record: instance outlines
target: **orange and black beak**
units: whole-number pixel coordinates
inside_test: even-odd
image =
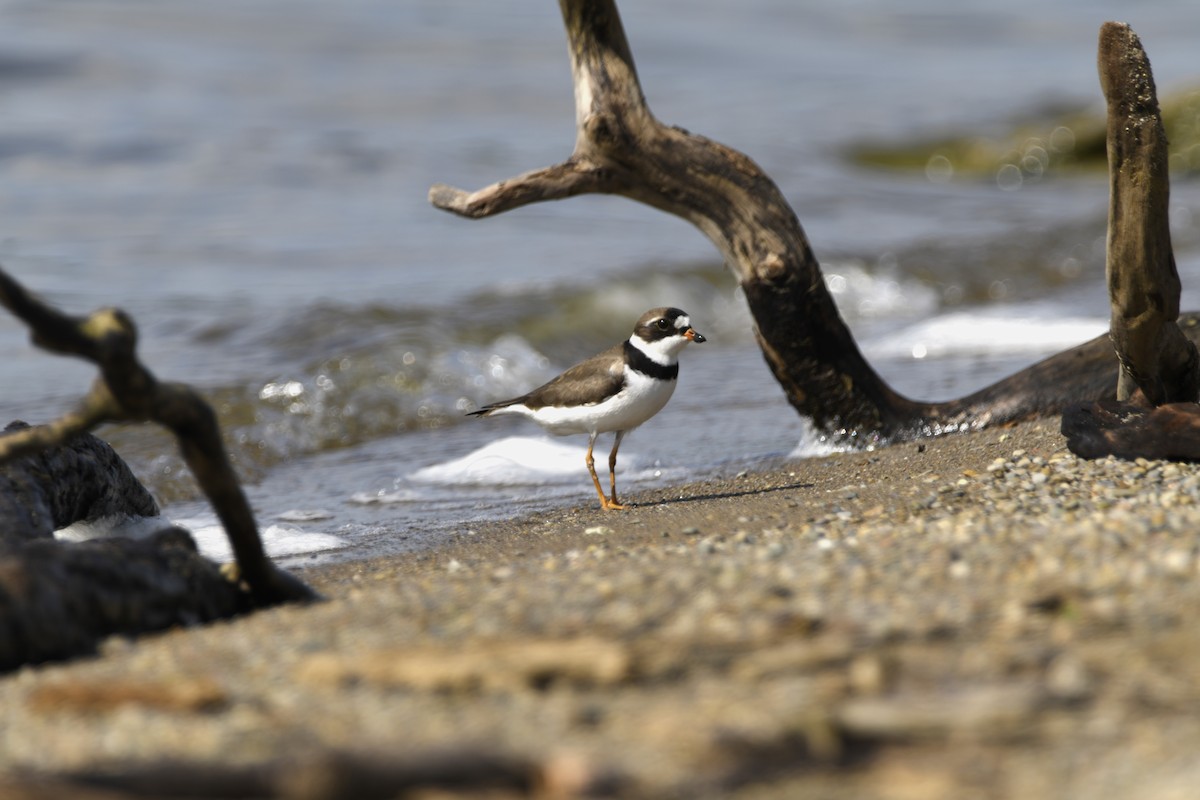
[[[698,343],[702,343],[706,341],[706,338],[692,327],[688,327],[683,333],[684,337],[692,342]]]

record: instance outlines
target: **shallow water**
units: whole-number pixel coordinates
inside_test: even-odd
[[[591,197],[527,208],[483,222],[464,221],[430,208],[425,193],[437,181],[473,188],[564,158],[574,140],[572,98],[561,24],[554,5],[524,0],[496,2],[157,2],[69,0],[0,3],[0,186],[0,261],[26,284],[72,312],[119,304],[139,320],[145,361],[162,377],[191,381],[212,397],[258,512],[283,550],[315,551],[320,541],[362,555],[428,543],[441,529],[551,503],[592,501],[579,439],[548,440],[521,421],[463,419],[469,407],[519,393],[624,336],[641,310],[667,304],[687,309],[710,343],[688,349],[672,404],[622,446],[620,481],[630,488],[737,469],[821,445],[787,405],[756,350],[744,304],[708,242],[687,224],[619,198]],[[896,9],[881,0],[823,4],[758,1],[628,3],[621,9],[648,98],[659,117],[739,148],[765,167],[794,205],[865,353],[900,391],[930,400],[958,395],[1104,330],[1103,243],[1107,187],[1104,175],[1057,176],[1015,187],[985,178],[932,183],[922,175],[857,169],[843,155],[852,143],[951,131],[993,131],[1038,109],[1101,105],[1094,64],[1096,32],[1103,19],[1124,18],[1142,35],[1162,92],[1196,79],[1200,12],[1184,2],[1044,4],[1023,0],[995,9],[937,0]],[[67,408],[92,380],[89,368],[33,351],[18,324],[4,318],[1,416],[40,422]],[[203,529],[212,523],[165,436],[140,429],[105,430],[175,516]],[[1187,307],[1200,308],[1200,185],[1176,181],[1171,212]],[[335,536],[298,547],[290,530]]]

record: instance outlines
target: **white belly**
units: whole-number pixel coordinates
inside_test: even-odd
[[[577,407],[546,407],[533,411],[521,406],[512,407],[535,421],[549,432],[558,435],[585,433],[589,434],[632,430],[651,418],[665,406],[674,392],[677,381],[654,380],[631,370],[627,386],[622,391],[600,403]]]

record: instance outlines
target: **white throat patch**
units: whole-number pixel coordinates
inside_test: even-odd
[[[652,361],[662,366],[672,366],[678,362],[678,356],[681,351],[690,341],[681,332],[664,339],[649,342],[635,335],[629,339],[631,345],[643,353]],[[686,330],[689,325],[685,325],[681,330]]]

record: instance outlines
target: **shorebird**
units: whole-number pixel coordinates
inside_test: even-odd
[[[585,433],[589,435],[586,464],[603,508],[615,510],[624,509],[617,496],[615,470],[618,450],[625,434],[644,423],[660,411],[672,396],[677,383],[679,354],[689,342],[703,343],[706,338],[693,328],[688,314],[678,308],[662,307],[649,310],[641,316],[627,340],[570,368],[547,383],[522,396],[487,405],[468,414],[472,416],[520,415],[530,419],[552,434],[563,435]],[[599,434],[615,431],[615,438],[609,459],[611,497],[606,497],[594,466],[593,448]]]

